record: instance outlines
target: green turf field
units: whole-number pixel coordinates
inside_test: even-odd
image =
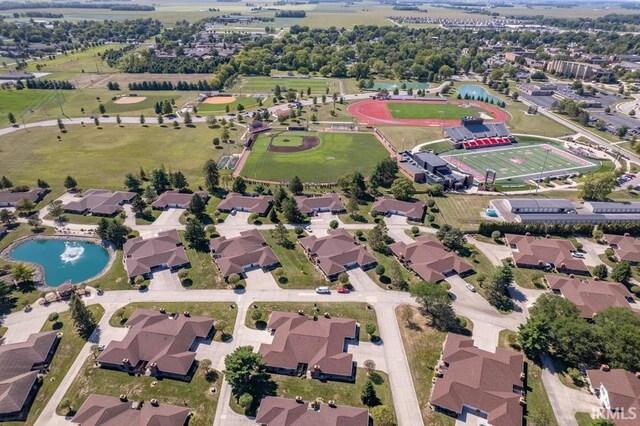
[[[200,103],[198,106],[198,111],[206,115],[206,113],[220,114],[225,112],[228,105],[230,112],[236,112],[239,104],[243,105],[245,111],[249,109],[254,108],[258,106],[258,98],[246,96],[238,97],[235,101],[224,104],[214,104]]]
[[[600,162],[584,159],[549,144],[543,143],[541,144],[516,145],[512,147],[488,150],[484,149],[473,150],[459,154],[443,155],[444,159],[459,169],[472,174],[477,178],[483,179],[487,168],[497,171],[497,181],[516,178],[538,178],[544,166],[543,176],[558,176],[575,172],[583,172],[591,171],[600,167]]]
[[[230,92],[257,93],[273,93],[274,89],[276,85],[290,89],[294,89],[297,91],[304,90],[306,95],[307,88],[311,88],[312,93],[318,95],[325,94],[328,87],[331,94],[340,92],[340,86],[338,80],[334,79],[316,78],[309,78],[307,79],[297,78],[252,77],[240,77],[238,81],[230,90]]]
[[[434,119],[453,120],[477,114],[483,110],[477,107],[463,107],[458,105],[445,103],[425,103],[403,102],[391,102],[386,104],[392,117],[398,119]]]
[[[340,176],[357,171],[367,176],[378,162],[387,157],[388,153],[372,134],[316,133],[301,132],[305,135],[318,135],[321,139],[320,145],[307,151],[287,153],[277,153],[266,151],[271,139],[271,135],[263,134],[258,137],[246,162],[241,172],[243,176],[249,178],[280,181],[287,181],[298,175],[304,182],[321,182],[336,181]],[[298,132],[286,132],[279,135],[280,142],[287,138],[295,137]]]

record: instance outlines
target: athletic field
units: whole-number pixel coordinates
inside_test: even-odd
[[[256,179],[275,181],[288,181],[297,175],[305,182],[326,182],[335,181],[342,175],[358,171],[367,177],[378,162],[389,156],[388,152],[372,134],[308,132],[270,132],[259,135],[240,173],[244,177]],[[292,147],[291,152],[275,152],[270,149],[271,142],[278,151],[285,147]],[[311,148],[300,150],[302,144]]]
[[[483,110],[474,106],[465,107],[457,104],[441,103],[418,103],[396,102],[389,102],[387,105],[392,117],[398,119],[431,119],[454,120],[458,120],[464,117],[477,115]]]
[[[237,112],[238,104],[242,104],[246,110],[257,107],[258,105],[258,98],[252,97],[243,96],[235,99],[233,97],[229,97],[229,102],[227,103],[214,104],[208,103],[200,103],[198,106],[198,112],[219,114],[225,112],[228,105],[230,112]]]
[[[538,178],[542,171],[542,177],[566,175],[573,172],[587,172],[599,167],[599,163],[579,157],[549,144],[542,143],[522,146],[515,146],[497,149],[482,149],[465,152],[459,154],[443,155],[442,158],[460,170],[473,175],[477,181],[484,181],[486,169],[494,169],[497,173],[497,181],[516,178],[525,179]]]
[[[239,92],[246,93],[273,93],[275,86],[278,85],[287,89],[293,89],[297,91],[304,90],[306,95],[307,88],[311,88],[312,94],[325,94],[328,87],[330,94],[341,92],[339,83],[337,79],[315,78],[292,78],[288,77],[280,78],[257,76],[259,77],[240,77],[235,85],[229,91],[235,93]]]

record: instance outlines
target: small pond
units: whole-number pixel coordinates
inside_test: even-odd
[[[38,264],[43,267],[45,284],[51,287],[56,287],[69,280],[75,284],[88,280],[101,273],[108,264],[110,256],[107,250],[99,245],[90,242],[80,241],[71,241],[56,239],[33,239],[25,242],[17,246],[9,253],[9,257],[14,260]]]
[[[467,94],[471,99],[480,99],[484,100],[488,98],[489,102],[492,98],[495,103],[503,101],[496,97],[489,94],[483,87],[476,85],[472,84],[468,84],[460,87],[457,89],[459,94],[460,94],[463,100]]]

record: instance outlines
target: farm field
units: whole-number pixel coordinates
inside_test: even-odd
[[[419,119],[428,118],[448,120],[455,119],[460,119],[464,117],[478,114],[483,110],[475,106],[463,107],[455,104],[435,103],[413,103],[392,102],[387,104],[387,106],[393,118],[404,119]]]
[[[240,77],[234,86],[229,89],[229,92],[236,93],[273,93],[275,86],[277,85],[298,91],[302,90],[306,91],[310,86],[312,94],[325,94],[328,87],[329,93],[340,92],[340,85],[338,79],[314,78],[296,78],[286,77],[280,78],[264,77]]]
[[[600,162],[593,160],[586,160],[547,143],[522,145],[518,144],[507,148],[493,149],[482,149],[465,152],[459,154],[443,155],[442,158],[457,168],[473,175],[477,181],[483,181],[486,169],[494,169],[497,173],[497,181],[502,181],[517,178],[525,179],[539,176],[542,170],[542,176],[556,176],[566,174],[574,171],[586,172],[600,167]]]
[[[378,162],[387,157],[388,153],[372,134],[314,133],[320,140],[320,144],[312,149],[296,152],[273,152],[268,149],[271,142],[271,132],[259,136],[254,144],[250,154],[241,172],[246,178],[279,181],[287,181],[298,175],[303,182],[326,182],[335,181],[339,177],[352,172],[358,171],[367,176]],[[288,132],[277,136],[281,139],[287,135],[296,136],[295,132]],[[366,156],[361,154],[367,152]]]
[[[221,129],[209,129],[202,123],[193,128],[176,129],[154,125],[143,127],[138,124],[130,124],[119,127],[114,124],[105,124],[101,130],[87,123],[86,127],[76,125],[67,127],[68,133],[62,134],[52,128],[34,128],[28,133],[22,130],[0,137],[0,170],[17,185],[34,185],[37,178],[46,180],[54,189],[61,189],[64,176],[73,175],[81,188],[122,189],[125,173],[139,170],[141,166],[146,169],[157,168],[164,164],[170,170],[183,172],[193,189],[203,184],[201,168],[207,158],[218,159],[224,150],[216,150],[211,143],[212,138],[221,134]],[[233,151],[237,151],[236,145],[229,145]],[[62,140],[57,140],[58,134]]]

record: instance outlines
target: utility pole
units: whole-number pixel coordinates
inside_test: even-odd
[[[535,192],[537,195],[540,185],[540,181],[542,180],[542,176],[544,171],[550,150],[546,150],[546,154],[539,177],[536,188],[536,192]]]

